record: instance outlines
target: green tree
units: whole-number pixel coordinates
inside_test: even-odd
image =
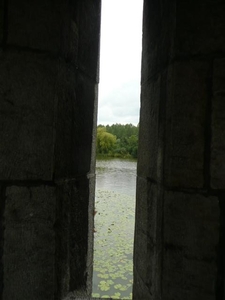
[[[127,140],[128,146],[128,148],[127,146],[129,152],[132,157],[137,158],[138,141],[138,136],[136,135],[131,135]]]
[[[105,127],[98,126],[97,131],[97,154],[108,154],[115,148],[116,142],[116,136],[107,132]]]
[[[138,140],[138,135],[139,125],[135,126],[132,124],[128,124],[124,125],[120,124],[115,124],[111,125],[106,125],[108,126],[99,125],[97,129],[97,154],[102,154],[115,157],[121,157],[125,158],[132,157],[137,158]],[[115,141],[116,138],[116,143]]]

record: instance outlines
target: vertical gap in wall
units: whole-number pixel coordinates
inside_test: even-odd
[[[96,177],[95,212],[94,255],[92,298],[132,299],[133,269],[133,254],[135,207],[136,181],[137,151],[139,123],[141,58],[142,40],[142,16],[143,2],[139,0],[102,0],[102,7],[100,69],[99,104],[98,111],[97,146]]]

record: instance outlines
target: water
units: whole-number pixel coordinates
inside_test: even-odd
[[[119,159],[96,160],[96,172],[97,176],[96,185],[96,195],[95,206],[97,212],[95,216],[94,258],[93,289],[93,297],[120,299],[132,299],[133,269],[133,249],[134,227],[135,198],[136,184],[136,161]]]
[[[129,195],[135,198],[136,186],[136,166],[137,164],[135,160],[115,159],[105,159],[103,160],[97,160],[96,165],[96,173],[97,177],[96,184],[96,189],[104,189],[112,191],[123,194]]]

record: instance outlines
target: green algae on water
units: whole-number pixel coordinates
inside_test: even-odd
[[[94,253],[93,288],[93,297],[119,299],[132,299],[133,267],[133,250],[134,228],[134,221],[135,201],[133,197],[128,195],[118,194],[114,192],[105,190],[97,190],[95,206],[97,212],[95,218],[95,224]]]

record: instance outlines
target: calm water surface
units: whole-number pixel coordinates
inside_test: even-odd
[[[118,193],[125,194],[135,197],[136,187],[136,170],[137,162],[133,160],[115,159],[108,159],[106,160],[97,160],[96,165],[96,173],[97,177],[96,182],[96,189],[101,189],[113,191]]]
[[[95,206],[97,212],[95,217],[94,255],[93,278],[93,297],[120,299],[132,299],[133,269],[133,250],[134,228],[135,201],[136,181],[136,161],[132,160],[114,159],[96,160],[96,191]]]

